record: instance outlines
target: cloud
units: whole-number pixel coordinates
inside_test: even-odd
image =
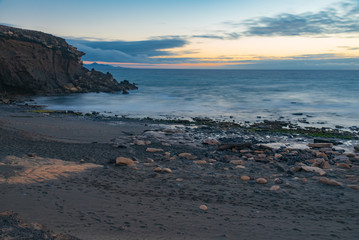
[[[247,29],[242,33],[247,36],[277,36],[320,35],[344,33],[359,33],[359,2],[356,0],[352,0],[341,4],[334,8],[328,8],[322,11],[315,13],[310,12],[298,14],[293,14],[285,13],[277,15],[273,17],[263,17],[247,20],[241,23],[226,22],[228,25],[237,26],[242,25]]]
[[[240,38],[242,36],[238,33],[234,32],[229,32],[231,33],[216,34],[212,34],[194,35],[191,37],[196,38],[205,38],[212,39],[229,40],[236,40]]]
[[[340,56],[333,54],[312,54],[310,55],[302,55],[283,58],[277,59],[264,59],[247,61],[237,66],[237,68],[246,69],[282,69],[295,70],[299,69],[312,70],[359,70],[359,57],[346,57]]]
[[[85,52],[87,54],[82,58],[87,61],[110,61],[116,62],[121,61],[144,62],[150,62],[157,61],[152,59],[152,57],[165,56],[170,56],[175,55],[169,49],[177,48],[185,46],[187,44],[187,40],[177,37],[172,37],[166,38],[162,37],[160,38],[141,41],[93,41],[77,39],[69,39],[67,40],[70,44],[75,46],[80,50]]]

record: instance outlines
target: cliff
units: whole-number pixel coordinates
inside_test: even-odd
[[[129,90],[138,89],[135,85],[125,81],[118,83],[110,73],[105,74],[94,70],[90,71],[82,65],[81,58],[85,53],[79,51],[74,47],[66,43],[64,39],[48,34],[41,32],[21,29],[0,25],[0,95],[6,94],[11,95],[50,95],[74,93],[93,92],[109,92],[122,91],[125,93]]]

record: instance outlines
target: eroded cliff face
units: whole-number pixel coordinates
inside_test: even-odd
[[[124,91],[138,89],[135,85],[125,81],[118,83],[110,73],[106,74],[94,70],[90,71],[82,65],[81,58],[85,53],[79,51],[74,47],[66,43],[64,39],[40,32],[36,31],[26,30],[0,25],[0,94],[19,95],[42,95],[65,94],[77,92],[105,92]]]

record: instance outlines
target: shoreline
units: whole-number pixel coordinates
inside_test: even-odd
[[[229,123],[220,123],[205,119],[197,119],[196,123],[163,121],[144,119],[111,118],[103,116],[86,116],[74,113],[31,111],[32,107],[0,105],[0,195],[0,212],[11,210],[23,217],[25,221],[39,223],[58,233],[68,234],[81,239],[227,239],[266,239],[270,238],[293,239],[303,238],[312,239],[353,239],[359,235],[357,228],[359,212],[355,206],[359,203],[359,153],[354,149],[359,143],[356,131],[350,140],[339,134],[343,138],[329,138],[330,134],[337,134],[341,131],[332,129],[320,135],[321,131],[308,130],[319,135],[308,136],[279,122],[267,122],[247,127]]]

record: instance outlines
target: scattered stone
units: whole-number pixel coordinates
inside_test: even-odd
[[[308,182],[307,181],[307,179],[306,178],[302,178],[301,182],[302,181],[304,183]]]
[[[165,157],[168,158],[169,158],[171,154],[169,153],[171,152],[165,152]]]
[[[242,160],[231,160],[230,163],[236,165],[244,165],[244,161]]]
[[[277,185],[273,185],[270,189],[270,191],[278,191],[280,188],[281,187]]]
[[[348,164],[344,163],[338,163],[337,166],[341,168],[349,169],[352,167]]]
[[[220,144],[218,140],[209,138],[207,140],[206,138],[203,142],[203,144],[212,145],[219,145]]]
[[[167,173],[172,173],[172,170],[169,168],[164,168],[163,171]]]
[[[141,140],[136,140],[133,142],[135,145],[142,146],[147,145],[145,141]]]
[[[153,148],[148,148],[147,147],[146,152],[152,152],[150,153],[159,152],[165,151],[163,149]]]
[[[207,164],[207,161],[205,160],[197,160],[193,162],[196,164]]]
[[[205,205],[201,205],[199,208],[204,211],[207,211],[208,209],[209,208]]]
[[[147,158],[146,161],[146,163],[153,163],[155,161],[151,158]]]
[[[266,184],[268,181],[264,178],[257,178],[256,181],[258,184]]]
[[[348,185],[346,186],[355,190],[359,190],[359,185]]]
[[[162,172],[162,168],[161,167],[157,167],[153,170],[156,172]]]
[[[250,142],[244,142],[246,143],[241,143],[227,144],[223,144],[218,146],[218,150],[225,150],[235,148],[239,150],[243,149],[247,149],[251,147],[252,145],[252,143]]]
[[[335,180],[329,179],[325,177],[321,177],[319,182],[325,184],[336,186],[341,186],[343,185]]]
[[[331,148],[333,147],[333,143],[311,143],[307,145],[310,147],[313,148]]]
[[[322,176],[327,174],[326,173],[323,169],[322,169],[318,167],[302,166],[301,165],[301,169],[307,172],[315,172]]]
[[[135,165],[135,163],[132,159],[123,157],[117,157],[116,160],[116,165],[120,165],[133,166]]]
[[[250,177],[248,176],[242,176],[239,178],[243,181],[249,181],[250,179]]]
[[[189,153],[181,153],[180,152],[179,157],[183,157],[187,159],[188,160],[193,160],[197,159],[197,156],[193,155]]]
[[[177,158],[177,156],[173,156],[168,159],[172,160],[176,160]]]
[[[245,169],[247,167],[240,165],[238,165],[234,168],[239,169]]]
[[[177,178],[176,181],[181,182],[185,180],[182,178]]]

